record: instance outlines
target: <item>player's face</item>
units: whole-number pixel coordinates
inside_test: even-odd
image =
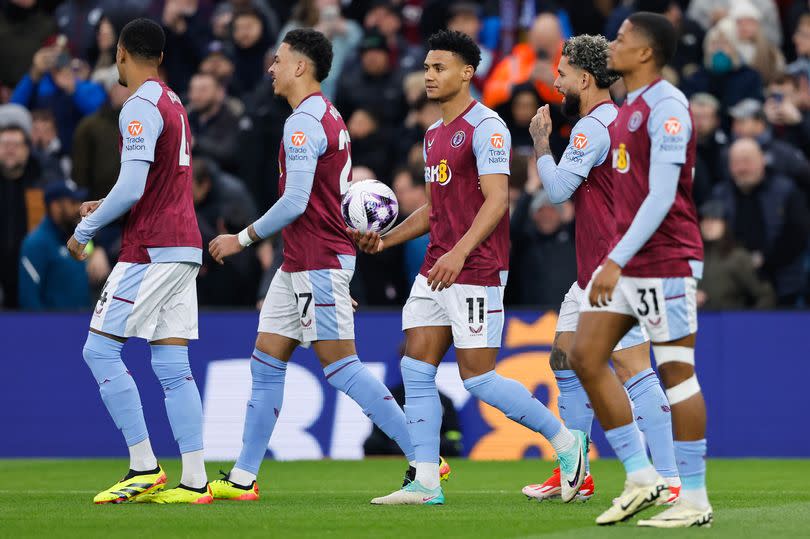
[[[275,95],[284,97],[286,96],[290,86],[293,82],[295,78],[295,73],[298,63],[295,57],[296,56],[287,43],[282,43],[277,50],[272,63],[268,71],[273,80],[273,87]]]
[[[640,63],[640,59],[645,49],[649,49],[649,45],[644,37],[637,31],[635,31],[634,26],[629,20],[625,20],[622,24],[615,40],[611,42],[609,46],[608,63],[608,68],[619,73],[624,73],[630,71]]]
[[[428,98],[436,101],[443,102],[450,100],[460,92],[465,83],[469,83],[472,78],[474,71],[471,65],[466,65],[459,56],[449,51],[431,50],[427,55],[424,65],[424,72],[426,93]]]
[[[563,114],[570,118],[577,118],[580,114],[580,85],[582,77],[582,71],[570,65],[566,56],[562,56],[559,63],[558,70],[558,76],[554,82],[554,86],[557,91],[563,95],[562,110]]]

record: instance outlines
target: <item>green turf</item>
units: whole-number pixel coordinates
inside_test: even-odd
[[[399,460],[292,462],[265,462],[260,479],[262,499],[258,502],[216,502],[213,506],[92,505],[94,492],[110,484],[126,470],[124,460],[3,460],[0,466],[0,537],[92,537],[119,538],[176,537],[236,539],[251,537],[363,537],[408,539],[412,537],[471,537],[477,539],[501,537],[632,537],[639,536],[718,537],[801,537],[810,534],[810,491],[806,486],[810,471],[810,460],[712,460],[709,465],[710,492],[715,511],[715,526],[710,530],[640,530],[630,523],[599,529],[592,522],[621,488],[622,473],[617,461],[608,460],[593,462],[598,495],[588,503],[530,502],[519,492],[524,483],[542,481],[550,468],[549,463],[533,460],[517,462],[488,462],[452,461],[453,475],[445,487],[447,505],[431,507],[373,507],[368,504],[371,497],[386,494],[397,486],[404,467]],[[179,462],[163,460],[172,487],[179,478]],[[219,466],[213,463],[208,466],[210,477],[217,477]]]

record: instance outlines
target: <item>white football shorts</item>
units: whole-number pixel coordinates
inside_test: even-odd
[[[136,337],[151,341],[169,338],[198,339],[198,309],[196,283],[199,265],[183,262],[149,263],[144,264],[119,262],[114,267],[95,306],[90,325],[93,329],[119,337]]]
[[[584,292],[575,281],[567,293],[561,305],[556,328],[556,333],[567,332],[575,332],[577,328]],[[646,331],[641,325],[637,324],[623,337],[614,349],[615,352],[642,344],[648,341],[649,337]]]
[[[273,278],[260,313],[258,332],[278,334],[305,343],[327,340],[354,340],[354,318],[349,286],[354,272],[352,269],[324,269],[290,273],[279,269]]]
[[[403,310],[402,326],[403,330],[419,327],[436,326],[451,326],[455,348],[500,348],[504,323],[503,286],[487,286],[460,284],[457,283],[441,291],[434,291],[428,286],[426,277],[420,274],[416,277],[408,299]]]

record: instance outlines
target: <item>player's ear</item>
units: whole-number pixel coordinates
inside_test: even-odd
[[[158,59],[158,65],[161,65],[163,61],[164,57],[164,53],[162,51]]]
[[[470,82],[473,77],[475,72],[473,66],[468,64],[464,66],[462,73],[462,80],[466,82]]]

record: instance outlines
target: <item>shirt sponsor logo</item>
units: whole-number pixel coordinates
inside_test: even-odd
[[[642,120],[643,116],[641,111],[635,111],[631,116],[628,121],[627,127],[630,132],[634,132],[640,127]]]
[[[431,183],[435,182],[442,186],[448,184],[452,178],[452,172],[447,162],[447,159],[441,159],[438,165],[425,166],[425,183]]]
[[[491,135],[490,142],[492,147],[500,149],[504,147],[504,138],[502,134],[496,133]]]
[[[587,147],[588,141],[587,136],[583,133],[577,133],[573,138],[572,142],[574,147],[579,150],[583,150]]]
[[[674,117],[670,117],[667,121],[664,122],[664,128],[667,134],[673,136],[679,134],[682,128],[682,125],[678,119]]]
[[[291,141],[294,147],[299,147],[304,145],[307,139],[306,135],[302,131],[298,131],[293,133],[291,137]]]
[[[626,149],[625,143],[620,143],[618,148],[613,150],[612,155],[612,168],[620,173],[625,174],[629,172],[630,164],[630,156]]]
[[[132,120],[127,126],[127,130],[130,135],[134,137],[138,137],[142,133],[143,129],[142,123],[136,120]]]
[[[451,145],[453,148],[457,148],[461,146],[464,142],[466,137],[465,132],[459,129],[453,136],[451,140]],[[432,145],[432,140],[431,143]]]

